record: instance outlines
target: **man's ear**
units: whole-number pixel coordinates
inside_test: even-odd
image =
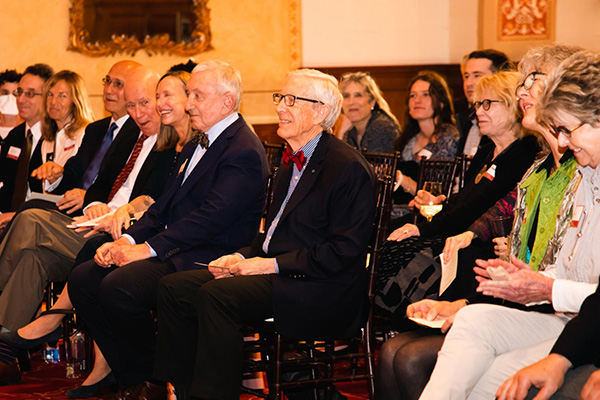
[[[225,100],[224,98],[223,106],[227,114],[234,110],[235,104],[235,98],[233,94],[229,92],[228,91],[225,95]]]
[[[321,125],[324,120],[328,117],[331,111],[330,105],[322,104],[315,111],[315,125]]]

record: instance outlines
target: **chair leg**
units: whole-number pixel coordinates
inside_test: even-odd
[[[308,354],[310,359],[314,360],[315,354],[315,344],[316,343],[312,342],[308,349]],[[310,379],[314,381],[317,377],[316,366],[312,366],[310,372]],[[312,389],[312,392],[313,400],[318,400],[318,387],[314,386]]]
[[[335,341],[327,341],[325,344],[325,354],[328,361],[326,367],[326,375],[325,377],[329,379],[333,378],[334,370],[334,363],[331,358],[333,356],[335,345]],[[325,400],[332,400],[334,391],[334,384],[328,384],[325,389]]]
[[[283,360],[283,356],[282,341],[281,336],[278,332],[276,335],[275,352],[275,378],[273,388],[273,395],[275,400],[279,400],[282,398],[281,383],[281,374],[282,376],[281,369]]]
[[[365,365],[367,370],[368,380],[368,387],[369,399],[372,400],[375,398],[375,391],[374,368],[374,356],[372,347],[373,345],[372,328],[373,330],[372,319],[372,312],[365,326],[365,335],[364,339],[365,345]]]

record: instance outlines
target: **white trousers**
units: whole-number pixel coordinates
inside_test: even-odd
[[[554,314],[522,311],[501,306],[485,304],[468,305],[459,311],[452,327],[446,337],[430,380],[420,398],[422,400],[433,400],[442,399],[453,400],[478,399],[493,400],[497,389],[505,380],[520,369],[545,357],[549,352],[564,326],[567,322]]]

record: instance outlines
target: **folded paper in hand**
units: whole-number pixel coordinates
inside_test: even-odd
[[[77,223],[75,218],[72,223],[66,226],[69,228],[73,229],[87,227],[92,228],[98,225],[98,222],[104,218],[108,216],[112,216],[115,212],[113,211],[93,219],[78,223]]]
[[[452,253],[449,262],[446,263],[444,259],[443,253],[439,256],[442,268],[439,295],[441,296],[444,291],[449,287],[456,277],[457,271],[458,249]]]

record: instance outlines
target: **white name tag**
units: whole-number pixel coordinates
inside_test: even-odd
[[[417,155],[419,159],[423,157],[424,157],[427,159],[429,159],[432,155],[433,153],[430,151],[426,149],[422,149]]]
[[[582,204],[578,206],[577,205],[573,211],[573,213],[572,218],[570,223],[570,227],[574,227],[577,228],[584,215],[584,212],[585,208]]]
[[[10,159],[18,160],[19,157],[22,149],[17,147],[11,146],[8,151],[7,156],[7,158],[12,158]]]

